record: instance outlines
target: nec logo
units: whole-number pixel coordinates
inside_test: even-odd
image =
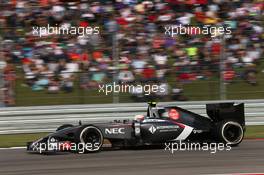
[[[105,134],[125,134],[124,130],[126,129],[124,128],[105,128]]]

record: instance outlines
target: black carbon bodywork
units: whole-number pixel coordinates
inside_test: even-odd
[[[75,126],[70,126],[50,134],[34,142],[28,143],[27,150],[30,151],[36,151],[34,148],[36,144],[47,143],[51,138],[59,142],[64,142],[77,143],[81,142],[80,134],[86,128],[92,126],[98,129],[101,133],[104,140],[107,140],[111,143],[112,147],[135,146],[161,144],[165,142],[181,140],[186,140],[190,141],[194,140],[210,140],[214,139],[213,131],[218,122],[228,118],[239,122],[245,129],[244,104],[234,105],[234,103],[219,103],[217,104],[207,104],[206,107],[208,117],[202,116],[177,106],[172,106],[158,107],[149,105],[146,116],[142,119],[138,120],[116,120],[112,122],[82,124]],[[171,110],[175,113],[170,114]],[[172,114],[175,118],[171,117]]]

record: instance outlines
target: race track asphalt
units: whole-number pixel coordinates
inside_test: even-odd
[[[25,149],[14,149],[0,150],[0,175],[85,175],[89,174],[112,175],[143,175],[190,174],[216,174],[239,173],[264,173],[264,141],[247,141],[242,142],[239,147],[234,148],[230,151],[223,151],[213,154],[208,151],[177,151],[172,154],[168,150],[160,149],[136,150],[126,150],[104,151],[99,153],[85,154],[75,154],[71,153],[55,155],[46,155],[30,154],[26,153]]]

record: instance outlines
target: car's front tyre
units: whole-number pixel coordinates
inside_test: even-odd
[[[82,144],[83,148],[84,148],[85,152],[97,152],[101,150],[103,143],[103,135],[101,131],[101,130],[96,127],[92,125],[88,126],[87,126],[82,129],[79,136],[79,144]]]

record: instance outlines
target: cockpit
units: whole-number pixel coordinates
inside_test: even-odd
[[[137,115],[135,116],[135,120],[141,121],[145,119],[155,119],[160,118],[159,112],[157,107],[156,104],[158,103],[154,102],[149,102],[148,105],[147,111],[147,115]]]
[[[137,115],[135,116],[135,120],[141,121],[145,119],[167,119],[178,120],[180,118],[180,114],[178,110],[174,108],[158,108],[156,102],[149,102],[148,105],[147,111],[147,115]]]

